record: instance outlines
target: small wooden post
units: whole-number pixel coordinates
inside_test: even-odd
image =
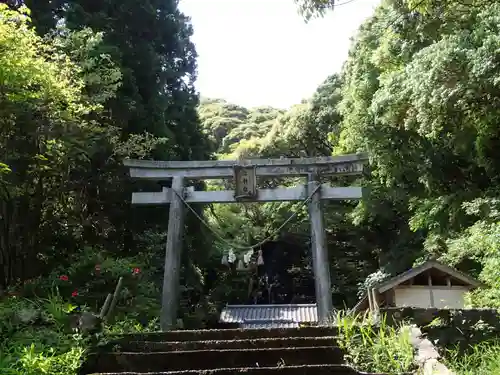
[[[108,294],[102,307],[99,316],[102,320],[103,319],[105,318],[106,314],[109,309],[112,299],[113,295],[112,294]]]
[[[377,317],[378,319],[379,311],[379,307],[377,294],[375,288],[371,288],[370,291],[372,295],[373,307],[374,308],[373,311],[376,319]]]
[[[318,309],[318,317],[320,323],[326,323],[332,310],[331,285],[330,269],[329,265],[328,254],[321,201],[321,191],[319,188],[313,195],[309,204],[309,212],[311,225],[312,253],[313,268],[315,280],[315,287],[316,301]],[[317,188],[320,183],[315,173],[308,176],[308,182],[309,192],[311,193]]]
[[[179,297],[180,281],[181,256],[184,226],[185,206],[178,194],[182,196],[184,185],[184,181],[183,177],[174,177],[172,184],[173,195],[170,205],[165,259],[162,298],[162,308],[160,322],[162,331],[166,331],[175,328],[177,321],[178,301]]]
[[[110,305],[105,317],[107,321],[111,320],[113,312],[116,307],[121,290],[123,286],[123,277],[120,277],[116,286],[115,289]]]
[[[430,271],[427,276],[428,276],[428,282],[430,301],[430,307],[434,308],[435,306],[434,295],[433,290],[432,277]]]

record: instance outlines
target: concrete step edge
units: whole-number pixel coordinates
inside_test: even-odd
[[[179,341],[157,341],[137,340],[129,341],[125,343],[121,343],[122,345],[127,344],[145,343],[162,344],[184,344],[199,343],[204,344],[219,343],[234,342],[238,343],[243,342],[251,342],[255,341],[259,342],[268,341],[289,341],[296,340],[300,341],[313,340],[335,340],[339,339],[339,336],[302,337],[275,337],[265,338],[243,339],[229,340],[231,339],[223,340],[201,340]]]
[[[175,355],[185,353],[195,353],[218,352],[222,353],[241,352],[248,352],[271,351],[281,351],[314,350],[335,349],[340,350],[341,348],[335,345],[330,345],[326,346],[324,345],[322,346],[292,347],[250,348],[220,349],[212,349],[190,350],[186,350],[159,352],[128,352],[130,351],[122,352],[118,351],[114,352],[96,353],[99,355],[141,356],[152,356],[167,355],[171,354]]]
[[[234,372],[243,373],[251,371],[264,373],[270,371],[277,372],[291,370],[299,370],[314,369],[319,370],[323,369],[327,370],[331,370],[333,375],[335,370],[340,370],[351,371],[352,375],[385,375],[387,374],[361,372],[348,365],[336,364],[315,364],[313,365],[286,366],[274,367],[255,367],[251,368],[247,367],[225,368],[206,370],[187,370],[175,371],[153,372],[112,372],[100,373],[102,372],[87,374],[90,375],[192,375],[205,374],[216,375],[220,373]],[[409,374],[400,374],[403,375],[411,375]]]
[[[192,337],[198,337],[202,338],[206,337],[223,336],[223,339],[234,337],[239,337],[243,336],[246,338],[252,337],[253,338],[287,337],[294,336],[298,337],[313,336],[320,337],[338,334],[338,328],[331,326],[310,326],[312,327],[290,328],[281,328],[241,329],[221,329],[199,330],[183,330],[160,332],[137,333],[127,334],[114,334],[108,337],[110,341],[130,341],[134,340],[149,341],[160,341],[165,338],[169,338],[162,341],[180,341],[173,338]],[[184,339],[181,341],[188,341]]]

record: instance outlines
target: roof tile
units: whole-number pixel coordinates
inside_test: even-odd
[[[220,322],[225,323],[241,323],[243,328],[264,328],[268,327],[285,328],[299,327],[299,323],[318,323],[317,307],[316,304],[308,304],[280,305],[276,305],[227,305],[222,311],[220,317]]]

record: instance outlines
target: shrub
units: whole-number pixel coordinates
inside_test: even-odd
[[[484,342],[471,347],[469,352],[464,354],[461,350],[458,349],[447,351],[447,360],[449,367],[456,371],[457,375],[493,375],[500,374],[500,341],[492,341],[488,342]]]
[[[103,252],[83,251],[70,267],[57,269],[48,277],[32,280],[19,287],[16,292],[10,291],[10,296],[0,301],[0,375],[76,375],[90,345],[98,340],[106,341],[106,334],[114,334],[150,331],[158,329],[157,320],[151,318],[158,315],[157,310],[159,292],[152,281],[153,276],[147,273],[148,267],[147,258],[143,257],[141,263],[135,258],[112,259]],[[119,277],[124,277],[124,286],[118,300],[118,318],[114,324],[107,324],[104,328],[104,336],[100,334],[86,337],[73,332],[71,324],[72,313],[77,306],[81,311],[89,310],[98,311],[108,293],[112,293]]]
[[[99,311],[108,294],[113,293],[119,277],[123,277],[123,285],[114,314],[121,318],[127,317],[142,321],[145,325],[151,319],[159,315],[159,298],[161,294],[158,283],[153,280],[158,280],[156,268],[152,263],[151,258],[148,254],[143,254],[133,257],[118,258],[101,249],[85,248],[71,258],[68,266],[59,266],[47,277],[41,277],[24,284],[21,289],[21,294],[28,297],[45,296],[47,292],[57,287],[61,295],[68,299],[75,305],[86,306],[93,311]]]
[[[53,295],[48,298],[31,300],[17,297],[10,297],[2,301],[0,305],[0,373],[7,375],[13,374],[20,375],[37,375],[41,374],[54,375],[70,375],[75,374],[81,363],[87,346],[87,341],[81,335],[73,334],[69,328],[69,317],[67,313],[71,305],[65,302],[57,295]]]
[[[335,320],[339,329],[339,333],[338,342],[340,347],[346,351],[346,361],[351,365],[361,371],[391,374],[399,374],[414,371],[414,351],[410,341],[409,332],[398,327],[392,327],[387,324],[384,317],[376,325],[373,318],[368,315],[363,316],[359,315],[354,316],[343,313],[338,313]]]

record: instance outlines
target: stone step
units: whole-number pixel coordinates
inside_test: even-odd
[[[290,366],[318,364],[343,364],[343,353],[340,348],[331,346],[322,347],[282,348],[236,349],[203,350],[143,353],[126,352],[116,353],[102,353],[90,355],[82,370],[83,374],[99,372],[136,372],[140,373],[151,372],[193,370],[211,370],[223,368],[240,368]]]
[[[212,375],[296,375],[385,375],[381,374],[359,372],[349,366],[343,365],[304,365],[302,366],[265,367],[237,368],[223,368],[210,370],[209,374]],[[146,375],[208,375],[207,370],[189,370],[185,371],[150,372]],[[143,372],[120,372],[104,373],[103,372],[90,374],[93,375],[145,375]]]
[[[166,342],[144,341],[135,341],[123,342],[114,348],[115,351],[126,352],[158,352],[181,351],[216,349],[241,349],[264,348],[278,348],[289,347],[293,348],[323,346],[336,346],[336,336],[325,336],[323,337],[291,337],[269,338],[263,338],[243,340],[218,340],[196,341],[174,341]]]
[[[138,341],[171,342],[172,341],[199,341],[222,340],[238,340],[264,338],[301,337],[310,337],[337,336],[338,330],[336,327],[326,326],[318,327],[286,328],[256,329],[231,329],[209,330],[184,330],[149,333],[131,334],[111,336],[110,340],[117,342]]]

